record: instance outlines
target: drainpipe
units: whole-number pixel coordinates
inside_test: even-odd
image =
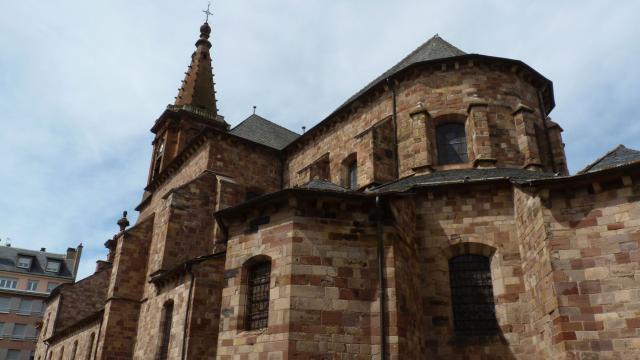
[[[552,149],[547,120],[547,116],[546,111],[544,106],[544,102],[541,90],[537,91],[539,107],[543,122],[545,136],[547,144],[547,151],[548,151],[553,172],[557,174],[557,167],[556,169],[555,159],[553,155],[553,151]]]
[[[378,266],[379,288],[379,302],[380,306],[379,310],[380,314],[380,331],[381,337],[380,341],[381,345],[381,359],[384,360],[387,358],[387,328],[386,305],[386,284],[384,270],[385,259],[384,258],[383,221],[380,196],[377,195],[375,199],[376,207],[377,237],[377,254]]]
[[[387,85],[391,91],[392,97],[392,120],[393,132],[394,138],[393,136],[395,151],[394,150],[395,171],[395,179],[399,178],[400,174],[399,153],[398,143],[397,126],[397,95],[395,87],[392,83],[390,78],[387,78],[386,81]]]
[[[190,280],[190,284],[188,296],[187,301],[187,308],[185,314],[184,329],[183,333],[182,356],[182,360],[186,359],[187,335],[187,327],[191,305],[192,300],[192,296],[194,285],[194,277],[192,269],[190,265],[189,269]]]

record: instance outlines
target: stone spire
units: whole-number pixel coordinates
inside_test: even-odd
[[[213,78],[212,66],[210,52],[211,44],[208,39],[211,33],[211,28],[207,21],[200,28],[200,37],[195,44],[196,50],[192,55],[192,59],[175,101],[175,106],[192,106],[198,109],[203,109],[211,113],[215,119],[217,116],[217,110]]]

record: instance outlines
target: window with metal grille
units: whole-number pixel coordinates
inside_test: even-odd
[[[490,262],[488,257],[468,254],[454,257],[449,262],[451,294],[455,331],[456,335],[474,335],[489,336],[498,334],[498,326],[496,317],[490,269]]]
[[[161,339],[160,346],[156,360],[164,360],[168,359],[168,354],[170,338],[171,330],[172,326],[173,306],[173,302],[169,301],[164,305],[160,327],[161,331]]]
[[[460,123],[447,123],[437,127],[436,136],[438,159],[438,164],[448,164],[463,163],[468,161],[467,154],[467,144],[464,124]]]
[[[246,330],[252,330],[264,328],[268,327],[269,298],[271,265],[268,261],[254,265],[250,268],[248,276],[248,298],[247,305]]]

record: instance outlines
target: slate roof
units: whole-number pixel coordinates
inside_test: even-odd
[[[371,82],[342,104],[339,108],[341,108],[360,96],[383,80],[414,64],[422,62],[464,55],[466,55],[466,53],[446,41],[436,34],[409,54],[398,63],[386,71]]]
[[[314,179],[303,185],[301,188],[317,190],[323,190],[343,192],[349,191],[347,189],[334,183],[327,180],[318,179]]]
[[[253,114],[229,131],[232,134],[267,146],[278,150],[282,149],[291,142],[300,136],[300,135],[268,120],[256,114]]]
[[[640,151],[628,148],[621,144],[611,150],[601,157],[577,173],[580,174],[584,174],[625,165],[635,162],[640,161]]]
[[[69,278],[73,280],[73,259],[66,260],[66,254],[59,254],[42,251],[36,251],[11,247],[5,246],[0,246],[0,271],[4,271],[27,274],[34,274],[46,276]],[[45,272],[47,259],[57,260],[61,262],[60,273]],[[19,255],[33,258],[30,269],[20,268],[16,266]]]
[[[549,173],[539,172],[521,169],[499,168],[492,168],[490,169],[466,169],[439,171],[430,174],[410,176],[372,189],[370,191],[379,193],[392,192],[400,192],[409,190],[412,188],[422,186],[435,186],[456,183],[473,182],[491,180],[508,180],[514,183],[524,183],[531,180],[547,179],[556,177],[553,173]]]

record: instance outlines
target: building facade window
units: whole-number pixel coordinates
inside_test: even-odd
[[[454,257],[449,262],[451,297],[453,307],[454,327],[456,335],[467,336],[489,336],[496,335],[499,330],[496,317],[490,268],[490,260],[487,256],[466,254]]]
[[[446,123],[441,125],[436,128],[436,139],[437,147],[438,163],[442,165],[449,164],[464,163],[468,161],[466,136],[465,131],[465,125],[462,123]]]
[[[18,258],[17,265],[16,265],[18,268],[29,269],[31,268],[32,261],[32,257],[20,256]]]
[[[246,312],[246,330],[252,330],[266,328],[268,325],[269,301],[270,284],[271,262],[261,262],[250,266],[248,274],[247,311]]]
[[[21,359],[20,354],[21,356],[21,352],[20,350],[10,349],[7,352],[7,360],[19,360]]]
[[[173,317],[173,301],[168,301],[163,307],[160,327],[161,331],[160,347],[156,356],[156,360],[164,360],[168,359],[168,355],[170,339]]]
[[[37,291],[38,281],[36,280],[28,280],[27,287],[26,291]]]
[[[22,299],[21,298],[19,307],[17,313],[20,315],[30,315],[32,311],[32,309],[33,301],[29,299]]]
[[[20,340],[24,339],[26,331],[26,325],[24,324],[14,324],[14,326],[12,334],[12,339],[16,340]]]
[[[4,277],[0,278],[0,288],[11,289],[16,289],[18,280],[14,278],[9,278]]]
[[[58,285],[57,283],[53,283],[49,282],[47,285],[47,293],[51,293]]]
[[[0,313],[8,313],[10,310],[10,300],[12,299],[5,297],[0,297]]]
[[[61,263],[59,261],[49,260],[48,259],[46,266],[45,271],[50,272],[57,273],[60,271],[60,267]]]

